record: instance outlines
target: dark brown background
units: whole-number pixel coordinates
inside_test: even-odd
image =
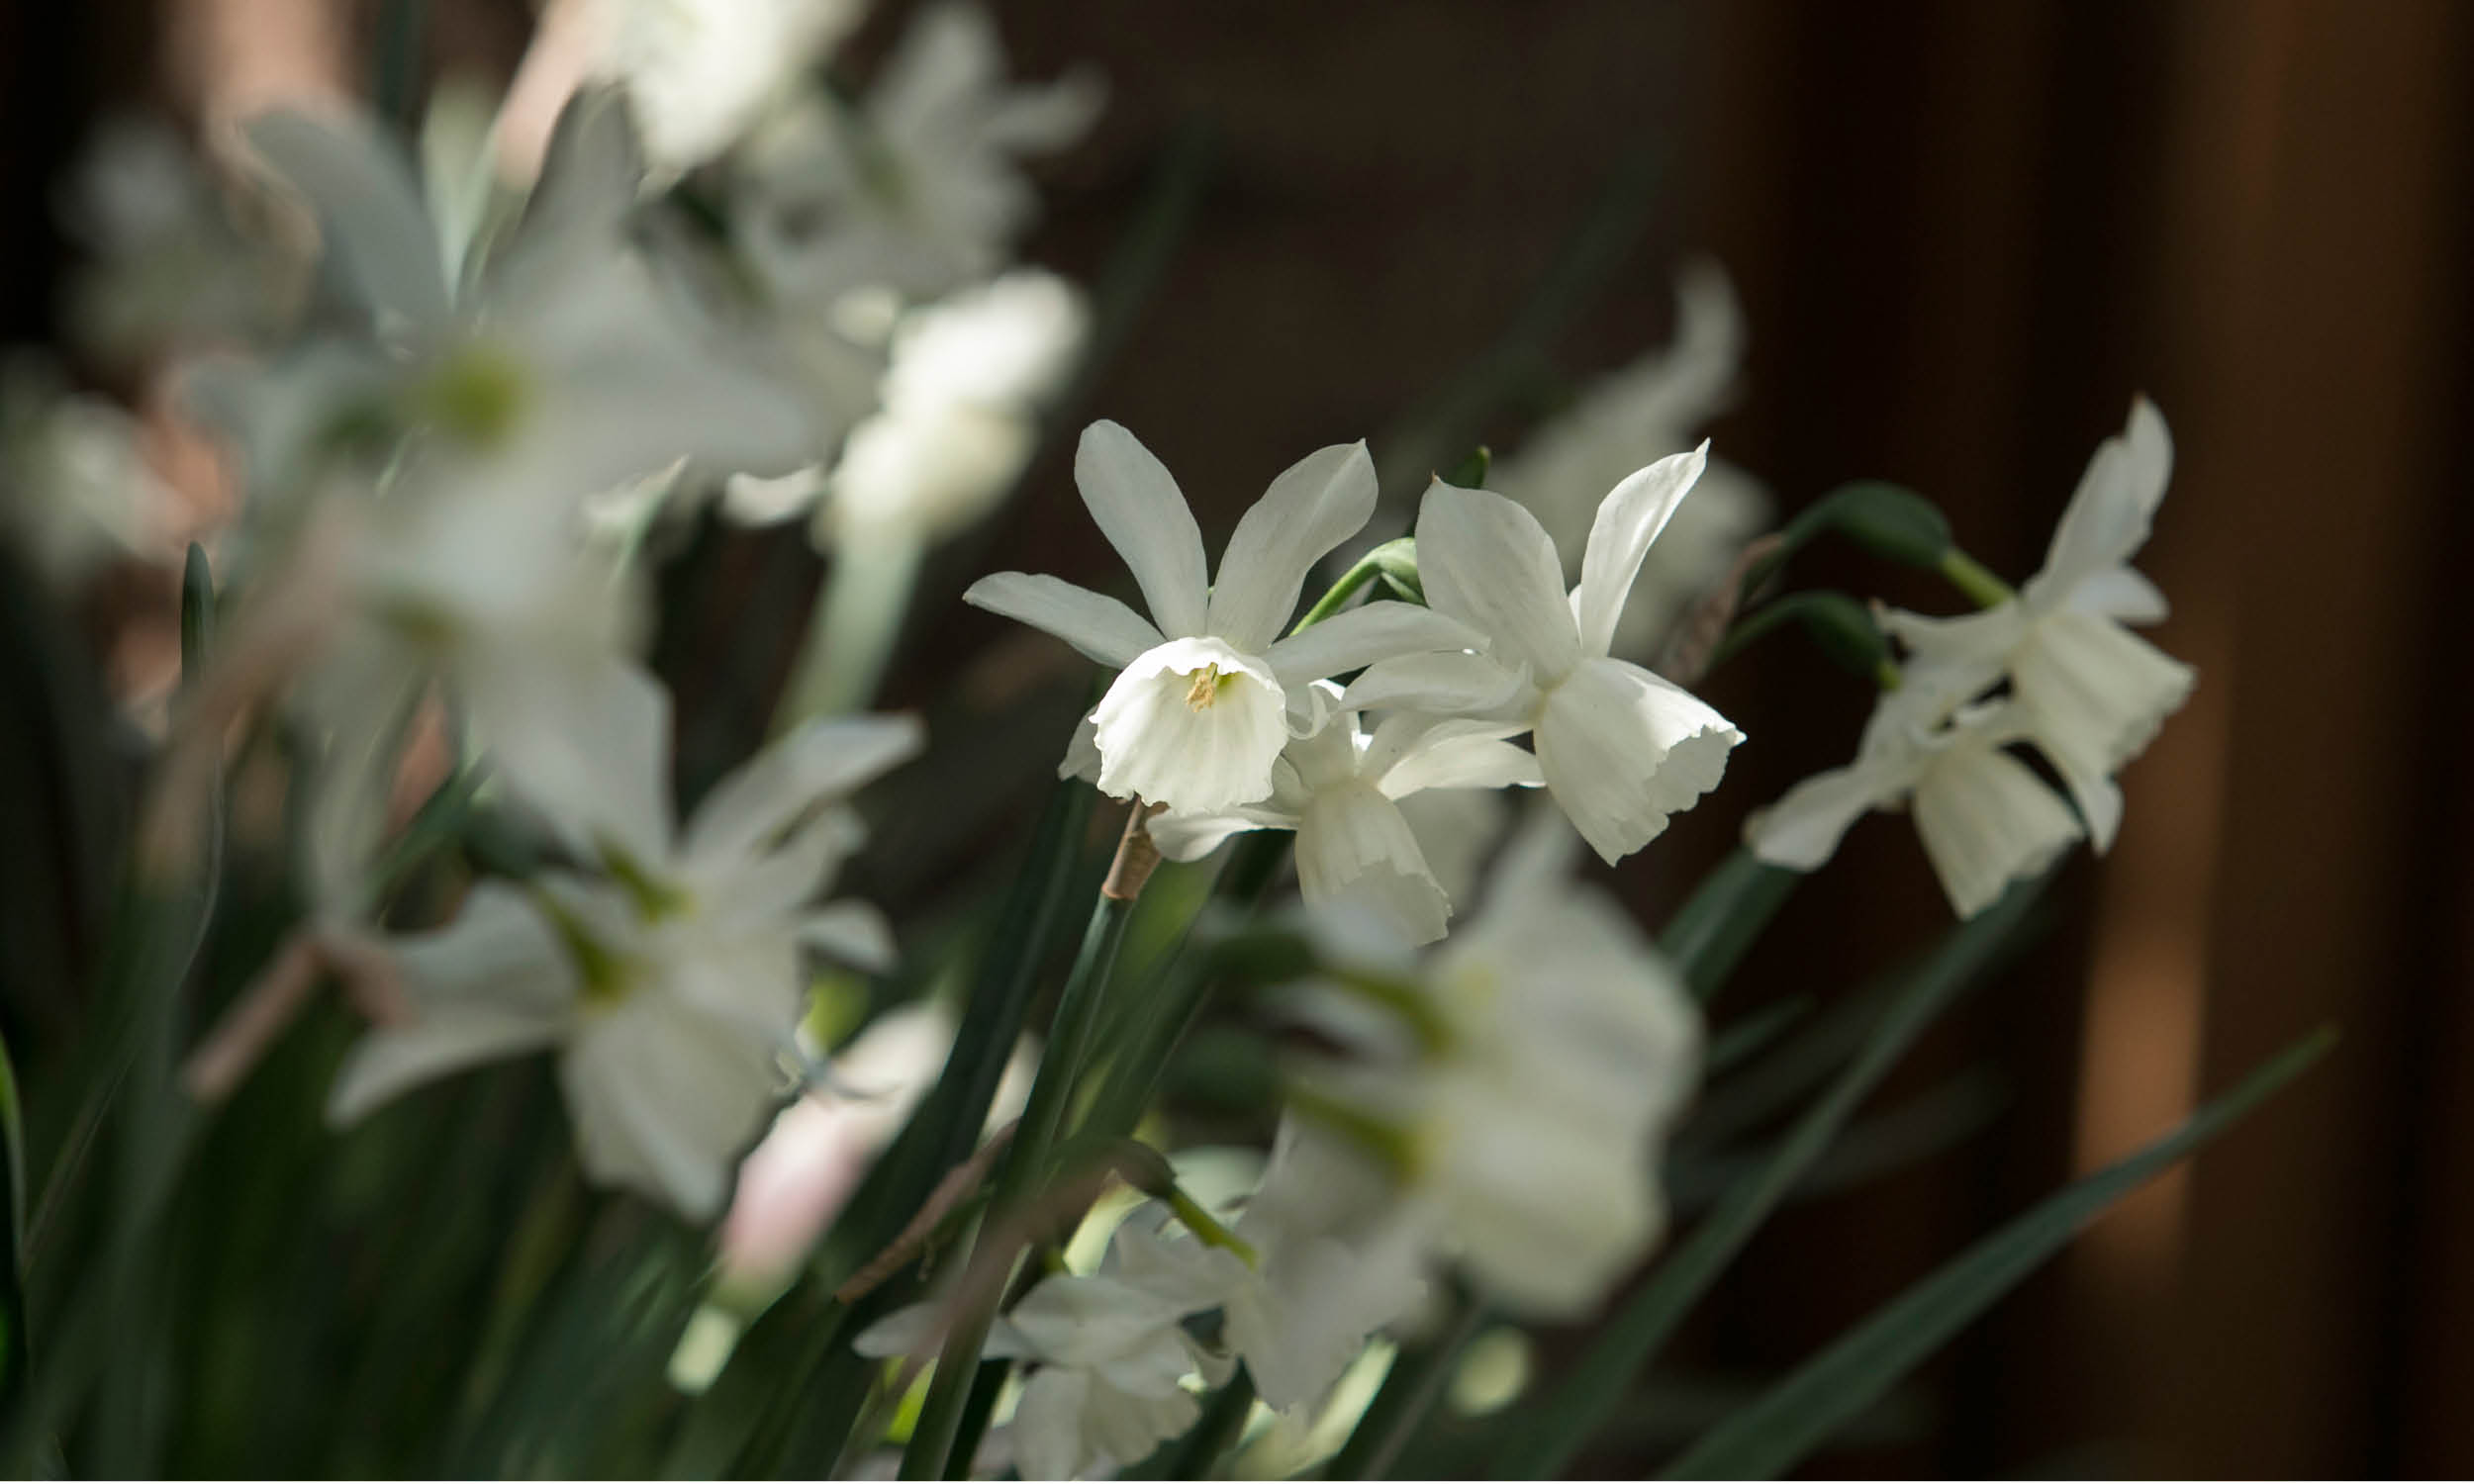
[[[1046,171],[1052,209],[1031,255],[1094,276],[1128,230],[1180,126],[1208,125],[1218,161],[1167,274],[1086,409],[1127,422],[1179,473],[1214,535],[1303,448],[1390,429],[1517,320],[1612,177],[1656,163],[1598,291],[1548,339],[1553,367],[1571,377],[1621,362],[1664,335],[1678,255],[1707,248],[1736,274],[1753,331],[1748,396],[1715,429],[1719,450],[1770,480],[1789,509],[1845,477],[1881,474],[1933,493],[1993,567],[2026,573],[2088,453],[2143,389],[2172,422],[2180,463],[2145,564],[2176,603],[2160,642],[2201,668],[2199,694],[2128,778],[2129,821],[2110,860],[2073,871],[2056,934],[1927,1048],[1906,1092],[1982,1063],[1997,1069],[2004,1111],[1960,1147],[1858,1194],[1803,1204],[1762,1238],[1690,1341],[1686,1378],[1750,1379],[1803,1353],[2039,1193],[2168,1126],[2199,1097],[2320,1022],[2343,1025],[2339,1054],[2199,1165],[2110,1218],[1900,1398],[1911,1439],[1825,1459],[1828,1471],[2331,1474],[2474,1472],[2474,1024],[2469,714],[2461,662],[2468,564],[2468,155],[2474,14],[2445,0],[2134,3],[1734,4],[1065,0],[1002,12],[1025,72],[1095,61],[1113,92],[1097,137]],[[138,3],[0,7],[0,328],[13,340],[46,332],[56,257],[44,226],[47,185],[97,100],[155,91],[154,16]],[[1725,790],[1623,879],[1653,906],[1725,843],[1744,810],[1849,751],[1864,698],[1784,649],[1711,689],[1752,736]],[[1836,987],[1931,929],[1944,912],[1904,826],[1872,823],[1752,963],[1742,994]],[[1108,578],[1052,452],[1004,531],[1007,565]],[[432,51],[505,63],[523,19],[513,4],[433,4]],[[930,678],[997,630],[958,608],[920,624],[912,673]],[[1476,434],[1510,443],[1555,379],[1529,378]],[[1656,1461],[1616,1449],[1596,1461],[1612,1474]]]

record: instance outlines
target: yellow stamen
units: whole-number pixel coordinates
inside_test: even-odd
[[[1194,672],[1186,699],[1190,709],[1200,712],[1214,703],[1223,679],[1216,664],[1207,664],[1201,670]]]

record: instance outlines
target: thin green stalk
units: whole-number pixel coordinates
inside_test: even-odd
[[[872,703],[899,641],[924,552],[923,543],[911,532],[886,532],[841,540],[812,610],[810,623],[792,677],[773,715],[772,732],[778,736],[809,718],[858,712]]]
[[[1373,553],[1355,563],[1297,622],[1290,631],[1292,635],[1337,613],[1361,591],[1376,580],[1381,568]]]
[[[1108,1136],[1129,1132],[1156,1095],[1172,1055],[1200,1017],[1217,978],[1182,947],[1168,973],[1132,1012],[1136,1018],[1121,1038],[1085,1123],[1089,1129]],[[1237,912],[1250,915],[1264,902],[1294,838],[1283,831],[1255,831],[1242,838],[1213,886],[1214,896]]]
[[[983,1225],[970,1264],[988,1259],[979,1248],[998,1240],[1004,1214],[1018,1210],[1047,1174],[1048,1158],[1070,1103],[1109,973],[1131,916],[1132,899],[1103,893],[1095,905],[1078,958],[1061,994],[1055,1022],[1009,1152],[995,1182],[990,1221]],[[936,1373],[901,1465],[905,1479],[949,1477],[956,1461],[951,1457],[971,1385],[1003,1285],[993,1285],[989,1295],[958,1317],[940,1352]]]
[[[1493,1472],[1497,1477],[1540,1478],[1559,1476],[1622,1404],[1638,1374],[1780,1201],[1835,1140],[1843,1126],[1946,1004],[1966,984],[2023,918],[2049,877],[2015,883],[1994,906],[1954,930],[1888,1005],[1865,1045],[1820,1099],[1805,1112],[1768,1159],[1740,1178],[1686,1241],[1664,1260],[1497,1455]]]
[[[2007,583],[1953,545],[1942,555],[1938,569],[1947,580],[1980,607],[1990,608],[2015,600],[2019,596]]]
[[[1701,881],[1690,897],[1671,915],[1658,943],[1696,999],[1706,1002],[1714,996],[1804,876],[1800,873],[1762,863],[1747,849],[1739,846]]]

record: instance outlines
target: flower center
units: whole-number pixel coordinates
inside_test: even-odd
[[[1207,664],[1200,670],[1192,673],[1190,684],[1186,696],[1186,702],[1192,711],[1200,712],[1211,707],[1224,690],[1238,679],[1237,674],[1223,674],[1217,664]]]
[[[535,887],[531,893],[535,905],[550,923],[576,971],[583,1002],[589,1007],[608,1008],[625,1000],[639,976],[638,967],[632,959],[596,939],[584,924],[547,892]]]

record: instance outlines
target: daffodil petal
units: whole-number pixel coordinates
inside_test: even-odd
[[[1270,646],[1263,655],[1285,685],[1294,686],[1411,654],[1458,651],[1483,644],[1482,636],[1451,616],[1407,603],[1380,601],[1342,611]]]
[[[1198,527],[1185,499],[1167,468],[1123,426],[1103,419],[1088,426],[1078,448],[1075,469],[1078,486],[1096,524],[1134,576],[1160,631],[1171,638],[1205,633],[1207,567]]]
[[[1208,604],[1208,631],[1241,649],[1261,653],[1277,639],[1295,608],[1305,577],[1315,562],[1365,525],[1378,500],[1378,480],[1364,441],[1322,448],[1305,456],[1275,479],[1263,497],[1244,513],[1223,552]]]
[[[1583,654],[1608,654],[1621,614],[1645,556],[1706,467],[1708,443],[1704,441],[1698,449],[1665,457],[1624,479],[1601,503],[1587,541],[1580,583],[1571,600]]]
[[[1542,686],[1561,678],[1581,656],[1577,631],[1563,581],[1563,566],[1552,540],[1535,516],[1510,500],[1487,491],[1459,489],[1437,480],[1426,492],[1416,527],[1420,580],[1431,605],[1489,637],[1493,655],[1505,665],[1525,665]]]

